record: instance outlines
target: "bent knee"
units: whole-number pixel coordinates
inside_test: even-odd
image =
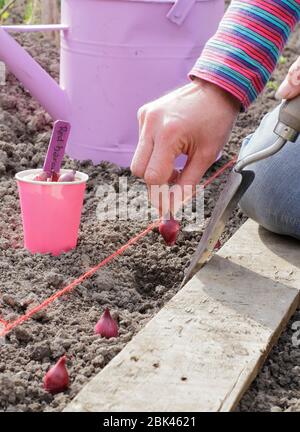
[[[259,197],[253,194],[246,192],[240,202],[240,207],[244,214],[255,221],[267,230],[277,234],[290,236],[300,240],[300,212],[298,212],[296,208],[282,205],[284,201],[281,201],[281,205],[278,205],[278,202],[274,196],[274,200],[265,200],[265,196]]]

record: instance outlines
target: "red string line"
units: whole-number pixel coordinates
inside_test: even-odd
[[[229,161],[222,167],[218,170],[202,184],[203,188],[207,187],[210,183],[218,177],[225,171],[233,165],[234,165],[237,159],[237,156],[234,157],[234,158]]]
[[[70,284],[61,290],[60,290],[51,296],[43,302],[29,311],[28,312],[11,323],[6,325],[4,329],[0,334],[0,338],[6,335],[13,329],[29,319],[38,312],[42,310],[55,300],[72,290],[86,279],[90,277],[95,273],[101,268],[120,255],[128,248],[150,232],[159,225],[160,221],[156,221],[150,225],[143,231],[129,241],[119,249],[99,263],[98,265],[92,268],[87,272],[76,279]]]
[[[0,337],[4,337],[15,328],[31,318],[35,314],[44,309],[57,299],[73,290],[77,286],[85,280],[93,275],[101,268],[113,260],[120,255],[132,245],[138,242],[142,238],[144,237],[156,227],[158,227],[160,220],[157,220],[149,225],[147,228],[131,239],[119,249],[99,263],[98,265],[92,268],[64,288],[60,290],[32,309],[25,314],[21,316],[11,323],[6,322],[0,318],[0,322],[4,323],[4,330],[0,333]],[[235,163],[237,157],[235,157],[218,170],[208,179],[203,184],[203,188],[207,187],[211,183],[225,171]]]

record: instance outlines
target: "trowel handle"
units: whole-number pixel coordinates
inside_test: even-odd
[[[293,99],[284,102],[280,108],[279,117],[279,123],[275,129],[275,132],[279,134],[283,138],[287,139],[289,141],[295,141],[300,133],[300,95],[299,95]],[[284,125],[288,129],[284,130]],[[287,136],[283,136],[286,131]]]
[[[235,172],[240,172],[247,166],[253,163],[267,158],[277,153],[285,145],[287,141],[295,142],[300,134],[300,95],[295,98],[284,102],[280,109],[278,121],[274,130],[275,134],[277,134],[279,138],[270,146],[259,151],[249,155],[238,161],[234,168]]]

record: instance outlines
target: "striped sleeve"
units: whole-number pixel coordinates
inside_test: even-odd
[[[300,19],[300,0],[233,0],[222,20],[217,32],[207,43],[199,59],[190,73],[191,78],[197,77],[216,84],[232,94],[240,101],[245,111],[263,89],[276,65],[280,54],[290,34],[294,29],[296,24]]]

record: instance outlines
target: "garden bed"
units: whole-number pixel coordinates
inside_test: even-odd
[[[181,232],[176,246],[167,248],[156,229],[119,257],[44,311],[9,334],[4,343],[0,345],[0,411],[60,411],[77,394],[84,384],[108,363],[178,290],[186,267],[202,234]],[[11,321],[45,299],[109,255],[146,227],[149,222],[99,221],[95,212],[100,199],[96,196],[97,187],[105,183],[117,187],[119,175],[126,176],[130,187],[141,182],[132,177],[129,171],[105,162],[95,167],[88,161],[77,165],[78,169],[87,173],[90,177],[88,184],[78,245],[77,249],[57,257],[46,255],[32,255],[23,248],[22,230],[16,183],[14,179],[15,173],[23,169],[41,167],[50,136],[52,123],[49,117],[20,85],[13,76],[9,75],[5,86],[0,87],[0,205],[2,217],[0,225],[0,316],[7,321]],[[292,332],[290,326],[270,355],[261,373],[241,402],[239,410],[279,410],[300,408],[299,350],[292,346],[291,336]],[[300,53],[299,32],[291,40],[271,84],[247,113],[241,115],[228,145],[221,160],[207,174],[206,178],[231,159],[238,150],[241,140],[249,133],[253,131],[264,114],[277,103],[274,98],[276,83],[283,78],[293,58]],[[49,40],[39,35],[27,35],[18,39],[54,77],[58,76],[58,50]],[[68,392],[52,396],[43,390],[42,381],[45,372],[63,353],[67,354],[71,383]],[[120,336],[115,339],[106,340],[92,334],[94,326],[106,306],[110,308],[120,325]],[[226,178],[226,173],[205,188],[206,215],[209,217]],[[237,210],[232,217],[221,242],[229,238],[246,218]],[[73,162],[66,158],[64,167],[73,167]],[[300,319],[300,312],[295,315],[294,320]]]

